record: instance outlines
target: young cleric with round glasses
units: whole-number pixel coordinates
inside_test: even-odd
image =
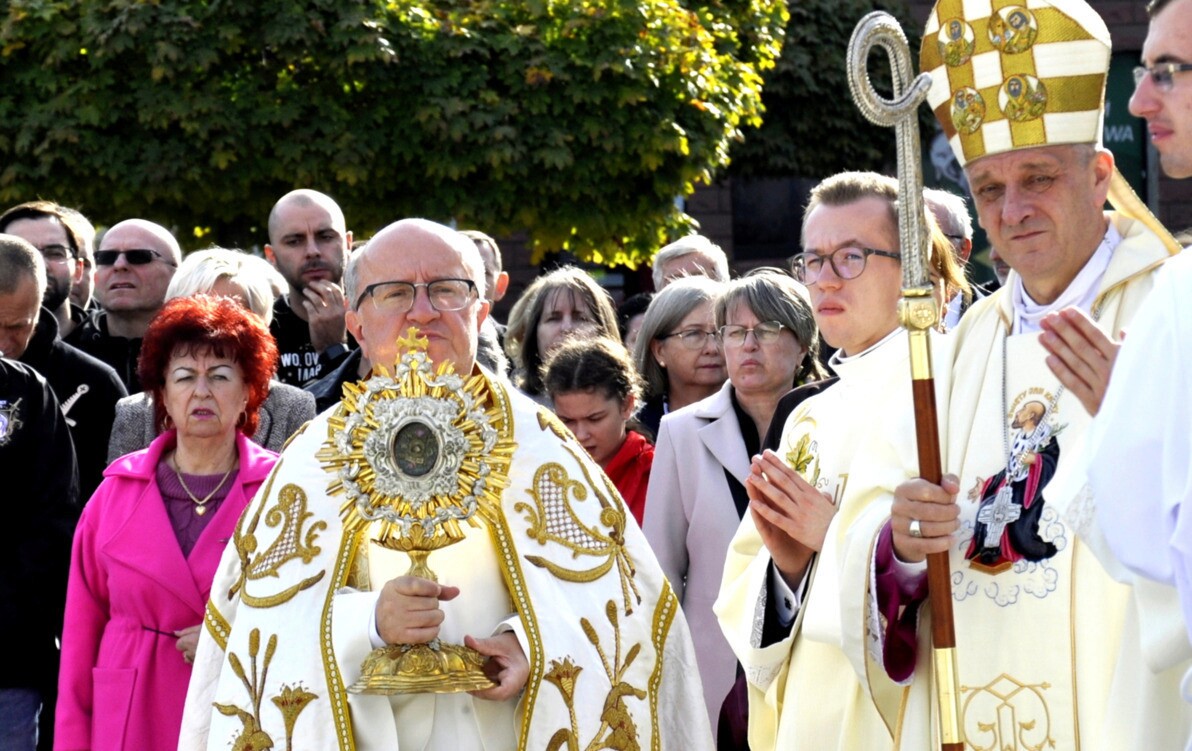
[[[749,688],[750,741],[754,748],[835,750],[891,748],[890,735],[839,648],[840,593],[836,589],[835,539],[847,532],[849,522],[872,507],[872,496],[853,496],[850,490],[864,487],[870,460],[891,456],[913,463],[915,446],[909,382],[909,348],[898,322],[897,306],[901,291],[901,265],[897,219],[898,185],[895,179],[873,173],[847,172],[830,177],[814,188],[803,219],[802,244],[807,250],[795,257],[794,276],[808,286],[816,323],[825,341],[838,350],[829,363],[840,379],[821,393],[802,400],[787,417],[777,450],[754,456],[746,484],[751,508],[729,546],[716,613],[730,645],[752,679]],[[946,289],[942,299],[963,288],[962,276],[946,238],[936,230],[933,236],[932,269]],[[860,590],[846,597],[849,607],[865,602]],[[730,338],[741,333],[727,330],[724,335],[731,362]]]

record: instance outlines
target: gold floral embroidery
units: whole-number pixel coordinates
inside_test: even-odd
[[[271,635],[267,643],[263,661],[258,672],[258,657],[260,653],[260,630],[254,628],[249,635],[250,678],[237,654],[229,653],[228,659],[233,671],[247,690],[251,704],[251,711],[232,704],[214,703],[215,709],[225,716],[235,717],[241,721],[242,727],[239,733],[232,741],[232,751],[261,751],[274,748],[274,740],[263,728],[261,720],[261,708],[269,666],[277,649],[278,639],[276,634]],[[298,717],[308,704],[318,697],[300,684],[292,685],[282,685],[280,693],[270,699],[282,716],[286,735],[285,746],[286,751],[292,751],[293,730]]]
[[[539,427],[543,430],[548,430],[563,441],[573,441],[574,438],[572,434],[553,412],[545,409],[539,409],[537,416]]]
[[[962,705],[962,726],[967,744],[975,751],[1039,751],[1056,748],[1056,740],[1051,736],[1050,711],[1044,692],[1051,688],[1050,683],[1027,684],[1003,673],[984,687],[961,686],[962,695],[966,695]]]
[[[809,434],[804,434],[786,456],[786,462],[810,484],[815,486],[818,481],[820,473],[819,459],[814,450],[814,445]]]
[[[274,696],[271,700],[281,713],[286,733],[286,751],[292,751],[292,745],[293,729],[299,715],[310,702],[318,697],[307,690],[300,684],[296,685],[282,685],[282,694]]]
[[[626,515],[623,506],[611,502],[598,490],[598,486],[588,478],[588,484],[572,480],[560,464],[552,462],[539,467],[529,493],[534,505],[520,500],[514,506],[514,511],[525,514],[528,524],[527,535],[542,545],[553,542],[570,550],[574,559],[587,558],[601,559],[595,566],[585,569],[568,569],[539,556],[526,555],[526,560],[565,581],[576,583],[592,582],[604,576],[616,564],[620,576],[626,613],[632,613],[634,601],[641,603],[641,595],[634,581],[635,567],[624,545]],[[589,489],[601,507],[599,518],[606,530],[597,529],[583,523],[573,507],[573,503],[582,503],[588,499]],[[582,461],[578,463],[583,471],[584,465]]]
[[[595,628],[587,618],[581,618],[580,623],[582,630],[599,655],[610,686],[601,711],[601,725],[583,749],[589,751],[612,749],[619,751],[640,751],[637,728],[626,699],[645,700],[648,692],[630,685],[623,677],[641,651],[641,644],[635,644],[629,648],[622,661],[622,645],[619,627],[619,617],[615,602],[609,600],[604,611],[614,634],[614,653],[611,661],[603,648]],[[569,711],[570,728],[562,728],[555,732],[547,746],[547,751],[558,751],[565,747],[570,751],[580,751],[579,727],[576,718],[574,703],[575,690],[583,668],[576,665],[569,656],[559,660],[552,660],[550,669],[544,677],[545,681],[556,687]]]
[[[299,486],[292,484],[284,486],[278,495],[278,502],[265,513],[265,521],[268,527],[281,527],[280,533],[266,550],[257,555],[258,542],[256,531],[273,487],[273,476],[265,488],[264,499],[243,530],[238,527],[232,540],[240,559],[240,578],[227,594],[230,600],[239,590],[241,599],[251,607],[266,608],[283,604],[321,580],[325,572],[321,572],[277,593],[263,597],[251,595],[247,588],[248,582],[269,578],[278,578],[280,568],[290,561],[299,560],[308,565],[322,550],[315,544],[318,533],[328,527],[324,521],[317,521],[304,531],[303,527],[314,513],[307,511],[307,496]]]

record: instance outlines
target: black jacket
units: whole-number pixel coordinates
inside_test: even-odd
[[[5,541],[0,547],[0,643],[10,647],[0,665],[0,687],[48,688],[56,684],[58,659],[54,638],[61,631],[73,532],[79,515],[77,473],[71,438],[58,402],[48,384],[31,367],[0,357],[0,469],[6,482],[3,497]]]
[[[362,351],[358,348],[351,351],[335,368],[304,388],[305,391],[314,395],[316,402],[316,414],[321,413],[341,400],[343,393],[343,384],[350,382],[356,382],[360,379],[358,372]]]
[[[66,343],[112,367],[126,388],[127,393],[137,393],[143,390],[137,374],[137,365],[142,343],[140,338],[130,339],[109,334],[106,311],[101,309],[93,312],[64,339]]]
[[[128,394],[115,369],[58,338],[58,322],[50,312],[43,308],[36,330],[20,360],[34,369],[48,381],[60,403],[74,442],[80,477],[80,499],[84,502],[90,497],[102,479],[102,473],[107,465],[106,457],[117,401]]]

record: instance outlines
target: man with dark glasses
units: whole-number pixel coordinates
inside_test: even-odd
[[[102,307],[72,332],[66,341],[114,367],[130,394],[142,391],[136,371],[142,335],[162,305],[167,288],[181,260],[179,243],[165,227],[143,219],[128,219],[114,225],[104,234],[95,253],[96,275],[96,295]]]

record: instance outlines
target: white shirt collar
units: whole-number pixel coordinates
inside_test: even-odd
[[[1024,286],[1021,277],[1015,274],[1011,292],[1011,301],[1014,318],[1013,334],[1035,333],[1041,330],[1040,320],[1050,313],[1069,307],[1076,307],[1089,313],[1101,287],[1101,282],[1110,263],[1114,249],[1122,242],[1122,236],[1111,221],[1106,233],[1097,249],[1066,289],[1051,304],[1040,304],[1031,299]]]

